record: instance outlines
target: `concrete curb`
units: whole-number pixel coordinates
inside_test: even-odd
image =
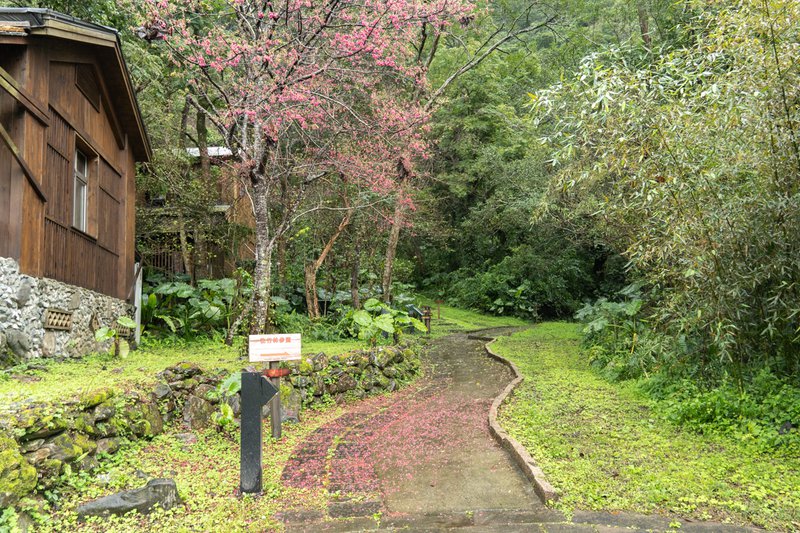
[[[494,400],[489,410],[488,421],[491,434],[512,457],[532,484],[536,493],[544,504],[558,500],[559,495],[552,485],[547,481],[543,472],[536,464],[534,460],[523,446],[506,432],[497,421],[498,410],[515,388],[524,380],[514,363],[492,351],[490,346],[496,339],[492,338],[484,346],[486,353],[509,368],[515,377]]]

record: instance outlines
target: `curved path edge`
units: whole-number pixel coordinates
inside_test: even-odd
[[[497,339],[493,336],[482,336],[478,330],[467,335],[469,339],[488,341],[483,347],[488,355],[505,365],[512,371],[514,378],[494,400],[489,410],[488,419],[491,434],[512,457],[520,468],[525,476],[532,484],[537,495],[544,504],[558,500],[559,494],[547,480],[542,470],[524,447],[504,430],[497,420],[498,412],[500,407],[524,379],[514,363],[494,352],[490,347]]]

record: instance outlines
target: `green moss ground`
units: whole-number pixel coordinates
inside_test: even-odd
[[[94,354],[79,360],[46,363],[42,369],[34,369],[19,373],[23,379],[13,377],[13,373],[0,380],[0,405],[21,399],[32,398],[38,400],[47,400],[66,397],[109,386],[125,388],[139,385],[146,386],[155,382],[157,373],[181,361],[191,361],[206,369],[222,369],[237,371],[247,364],[240,356],[238,348],[227,346],[220,342],[205,340],[178,346],[162,345],[146,346],[132,353],[124,360],[105,354]],[[321,352],[333,355],[364,347],[361,341],[342,340],[337,342],[303,341],[303,353],[311,354]]]
[[[507,338],[500,338],[493,346],[497,352],[516,363],[526,379],[500,413],[501,424],[526,447],[563,497],[555,506],[568,513],[576,509],[643,512],[666,514],[686,518],[752,524],[773,530],[800,531],[800,458],[764,455],[734,440],[688,433],[660,419],[645,396],[632,384],[609,383],[594,373],[581,353],[579,338],[580,326],[566,323],[545,323]]]
[[[173,532],[206,531],[210,532],[273,531],[283,528],[273,515],[280,510],[324,508],[328,498],[323,490],[296,489],[283,485],[280,480],[284,464],[297,444],[319,427],[341,415],[343,407],[332,406],[322,411],[306,411],[302,424],[284,424],[282,441],[276,442],[265,437],[263,457],[263,497],[235,497],[239,481],[239,441],[238,430],[227,436],[214,430],[197,434],[197,442],[186,444],[177,439],[172,431],[159,436],[149,442],[136,443],[105,462],[101,474],[73,474],[52,496],[54,504],[38,513],[36,530],[43,532],[97,532],[166,531]],[[121,490],[140,487],[146,482],[143,478],[171,477],[175,480],[185,504],[169,511],[158,511],[146,516],[134,514],[123,517],[95,518],[79,523],[74,510],[79,503]]]
[[[177,428],[173,428],[149,442],[137,442],[129,445],[103,463],[101,475],[77,473],[66,476],[57,489],[49,493],[53,504],[38,512],[37,531],[268,531],[282,528],[274,515],[278,510],[324,508],[329,497],[324,491],[312,492],[287,487],[279,481],[285,463],[296,444],[319,427],[341,415],[345,407],[332,404],[318,411],[306,411],[302,424],[284,426],[284,438],[277,443],[266,440],[264,451],[264,477],[265,497],[240,499],[232,496],[238,485],[239,466],[238,431],[226,436],[214,430],[199,434],[197,443],[185,444],[176,436]],[[235,372],[244,364],[237,350],[212,341],[202,341],[179,346],[157,345],[146,346],[122,360],[103,354],[95,354],[80,360],[46,364],[45,368],[25,371],[22,380],[10,378],[0,382],[0,405],[23,398],[50,399],[73,395],[106,387],[143,387],[153,384],[157,372],[180,361],[192,361],[207,369],[222,368]],[[74,510],[78,503],[124,489],[143,486],[145,479],[170,476],[176,480],[186,505],[172,511],[156,513],[147,517],[133,516],[78,523]],[[433,332],[437,336],[459,331],[490,327],[526,324],[516,319],[492,317],[444,306],[438,319],[434,306]],[[317,342],[303,342],[303,353],[324,352],[331,355],[365,347],[361,341]]]

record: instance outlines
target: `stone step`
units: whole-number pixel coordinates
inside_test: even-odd
[[[462,512],[391,516],[384,516],[380,513],[366,515],[369,506],[364,506],[364,515],[356,516],[354,512],[349,518],[322,520],[319,514],[302,514],[285,515],[286,531],[290,533],[310,533],[319,532],[338,533],[362,531],[379,532],[401,531],[405,533],[440,532],[470,533],[474,532],[493,533],[600,533],[691,532],[750,533],[764,531],[754,528],[710,522],[693,522],[680,520],[680,528],[676,529],[675,521],[666,517],[642,515],[633,513],[618,513],[577,511],[570,522],[561,513],[549,509],[537,510],[519,510],[493,509]]]

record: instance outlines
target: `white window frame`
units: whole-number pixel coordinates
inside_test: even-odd
[[[88,199],[89,171],[90,159],[86,152],[76,147],[73,169],[73,227],[83,232],[87,232],[88,226]],[[82,158],[83,164],[80,164]]]

